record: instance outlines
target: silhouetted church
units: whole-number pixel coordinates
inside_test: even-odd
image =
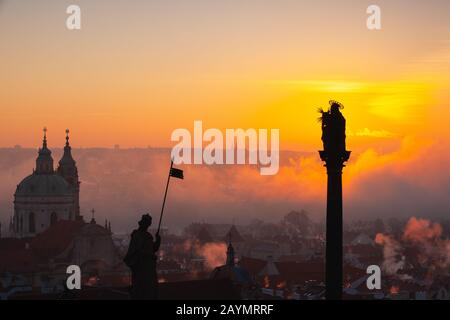
[[[59,220],[78,221],[83,219],[80,215],[79,197],[80,185],[76,163],[71,154],[71,147],[69,143],[69,131],[66,129],[66,142],[63,155],[59,162],[57,170],[55,172],[51,152],[47,145],[46,129],[44,127],[44,135],[42,148],[39,148],[36,166],[32,174],[23,179],[19,184],[14,195],[14,215],[10,224],[10,230],[12,235],[16,237],[31,237],[44,231]]]

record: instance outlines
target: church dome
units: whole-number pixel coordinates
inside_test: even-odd
[[[109,236],[110,232],[105,228],[97,224],[96,224],[95,220],[91,220],[91,222],[86,224],[82,227],[80,231],[80,235],[87,236],[102,236],[106,235]]]
[[[56,174],[38,174],[34,173],[21,181],[17,187],[15,195],[18,196],[40,196],[44,197],[61,196],[71,196],[71,191],[70,186],[64,178]]]

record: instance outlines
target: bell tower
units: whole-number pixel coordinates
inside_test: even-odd
[[[63,177],[69,184],[73,192],[74,198],[74,210],[72,218],[75,220],[80,218],[80,213],[79,197],[80,183],[76,163],[72,156],[71,151],[71,147],[69,141],[69,129],[66,129],[66,142],[63,155],[59,162],[57,173]]]
[[[47,129],[45,126],[43,130],[44,134],[43,140],[43,144],[42,148],[39,148],[37,160],[36,158],[36,166],[35,173],[38,174],[53,174],[54,172],[53,163],[53,159],[51,155],[51,151],[48,149],[47,144],[47,139],[46,135]]]

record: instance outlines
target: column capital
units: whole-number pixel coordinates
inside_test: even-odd
[[[321,150],[323,151],[319,151],[319,153],[321,160],[326,162],[327,164],[334,163],[340,163],[342,164],[348,160],[350,156],[351,152],[346,150],[341,152],[335,152],[325,151]]]

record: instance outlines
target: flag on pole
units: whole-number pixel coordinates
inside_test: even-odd
[[[172,167],[170,170],[170,176],[176,178],[180,179],[184,179],[183,170],[175,168]]]
[[[172,159],[168,177],[165,191],[164,196],[163,202],[161,210],[160,218],[157,231],[157,235],[159,235],[163,214],[166,200],[168,188],[170,180],[170,177],[172,177],[180,179],[184,179],[183,172],[183,170],[175,168],[173,168],[173,161]]]

